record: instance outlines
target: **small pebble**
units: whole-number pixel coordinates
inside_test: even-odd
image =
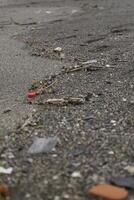
[[[134,166],[126,166],[127,167],[123,168],[131,174],[134,174]]]
[[[114,155],[114,152],[113,151],[109,151],[108,154],[110,155]]]
[[[25,197],[28,199],[31,197],[31,194],[27,193]]]
[[[109,121],[115,126],[116,126],[116,121],[114,120]]]
[[[123,98],[122,101],[125,102],[128,100],[125,98]]]
[[[98,180],[98,176],[99,175],[95,174],[92,176],[92,180],[95,182],[99,181]]]
[[[70,199],[70,196],[68,194],[65,194],[64,193],[63,198],[68,199]]]
[[[55,200],[60,200],[60,197],[59,196],[55,196],[54,199]]]
[[[60,176],[57,175],[53,176],[53,180],[57,180],[59,177]]]

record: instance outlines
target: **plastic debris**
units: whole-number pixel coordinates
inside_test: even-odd
[[[1,167],[0,168],[0,174],[11,174],[13,172],[13,168],[12,167],[5,169],[7,168]]]
[[[57,47],[54,49],[54,53],[56,53],[60,59],[65,59],[65,53],[64,53],[62,48],[61,47]]]
[[[9,196],[9,191],[7,186],[3,184],[0,184],[0,196],[5,197]]]
[[[74,172],[73,172],[71,176],[73,177],[71,178],[81,178],[82,177],[80,172],[76,171]]]
[[[65,68],[63,69],[65,73],[70,73],[82,70],[91,71],[97,71],[103,69],[104,69],[104,67],[96,66],[90,63],[91,64],[84,64],[67,67],[63,67]]]
[[[93,63],[97,63],[97,60],[95,59],[91,60],[89,60],[85,62],[82,63],[82,65],[93,64]]]
[[[28,91],[27,97],[30,98],[35,98],[37,95],[37,93],[33,91],[29,92]]]
[[[132,177],[113,177],[111,178],[110,178],[109,182],[114,185],[127,188],[132,189],[134,189],[134,178]]]
[[[90,190],[89,188],[88,194],[91,195],[105,199],[112,200],[123,200],[127,199],[128,195],[128,191],[127,190],[123,188],[117,187],[107,184],[99,184],[101,185],[97,185],[93,187]]]
[[[85,102],[86,101],[82,98],[76,98],[70,97],[72,98],[68,98],[54,99],[48,99],[45,101],[45,105],[47,103],[48,104],[59,105],[74,104],[81,104]]]
[[[80,97],[67,97],[58,99],[56,98],[48,99],[43,102],[43,104],[48,104],[57,105],[59,106],[71,104],[76,105],[83,104],[84,102],[89,100],[89,98],[94,94],[92,93],[87,93],[89,94],[78,96]]]
[[[61,47],[57,47],[53,50],[56,52],[62,52],[62,48]]]
[[[28,151],[28,153],[33,154],[44,153],[48,153],[52,152],[52,151],[55,147],[58,141],[59,140],[55,137],[43,138],[36,137]]]

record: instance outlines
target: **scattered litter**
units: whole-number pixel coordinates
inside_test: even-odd
[[[56,80],[57,76],[55,75],[47,77],[44,81],[34,82],[30,88],[29,91],[31,92],[27,93],[29,94],[29,98],[33,98],[40,94],[44,93],[45,91],[46,93],[49,88],[53,88],[51,87],[57,82],[57,78]],[[31,91],[32,89],[33,91],[32,93]]]
[[[85,102],[86,101],[82,98],[76,98],[70,97],[72,98],[68,98],[54,99],[49,99],[44,102],[48,104],[59,105],[74,104],[81,104]]]
[[[13,168],[12,167],[5,169],[7,168],[1,167],[0,168],[0,174],[11,174],[13,172]]]
[[[103,69],[103,67],[95,66],[94,66],[90,64],[80,64],[82,65],[77,65],[68,67],[64,67],[64,69],[62,69],[66,72],[64,73],[70,73],[82,70],[91,71],[97,71],[101,69]]]
[[[53,50],[56,52],[62,52],[62,48],[61,47],[57,47]]]
[[[134,175],[134,166],[126,166],[127,167],[123,168],[131,174]]]
[[[134,189],[134,178],[132,177],[113,177],[109,179],[109,182],[114,185],[127,188],[132,189]]]
[[[123,188],[117,187],[107,184],[99,184],[101,185],[97,185],[93,187],[90,190],[89,188],[88,194],[91,195],[101,198],[107,199],[110,200],[123,200],[127,199],[128,195],[128,191],[127,190]]]
[[[9,191],[7,186],[2,184],[0,184],[0,196],[5,197],[9,196]]]
[[[43,104],[47,104],[58,105],[60,105],[58,106],[71,104],[76,105],[83,104],[85,101],[89,99],[89,93],[88,95],[77,97],[67,97],[58,99],[54,98],[52,99],[48,99],[43,102]],[[90,94],[90,98],[91,96],[92,95],[94,94]]]
[[[73,177],[71,178],[81,178],[82,177],[80,172],[76,171],[77,172],[73,172],[71,176]]]
[[[37,93],[33,91],[29,91],[31,92],[28,92],[27,97],[30,98],[35,98],[37,95]]]
[[[33,143],[30,148],[29,147],[28,153],[33,154],[43,153],[47,153],[52,152],[52,151],[55,147],[58,141],[59,140],[55,137],[43,138],[36,137]]]
[[[55,53],[57,53],[59,58],[61,59],[65,59],[65,53],[63,53],[63,49],[60,47],[56,47],[54,50]]]
[[[91,60],[89,60],[85,62],[82,63],[82,65],[93,64],[93,63],[97,63],[97,60],[95,59]]]

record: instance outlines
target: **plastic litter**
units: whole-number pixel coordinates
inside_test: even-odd
[[[3,167],[0,167],[0,174],[11,174],[13,172],[13,168],[11,167],[7,168],[7,169]]]
[[[36,137],[28,151],[28,153],[33,154],[44,153],[48,153],[52,152],[52,151],[55,147],[58,141],[59,140],[55,137],[43,138]]]
[[[27,97],[30,98],[35,98],[37,95],[37,93],[33,91],[29,92],[28,91]]]
[[[89,60],[82,63],[82,65],[93,64],[93,63],[97,63],[97,60],[95,59],[91,60]]]
[[[62,48],[61,47],[57,47],[53,50],[56,52],[61,52],[62,50]]]

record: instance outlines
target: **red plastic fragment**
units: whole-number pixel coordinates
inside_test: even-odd
[[[30,98],[35,98],[37,95],[37,93],[33,91],[29,91],[31,92],[28,92],[27,97]]]

